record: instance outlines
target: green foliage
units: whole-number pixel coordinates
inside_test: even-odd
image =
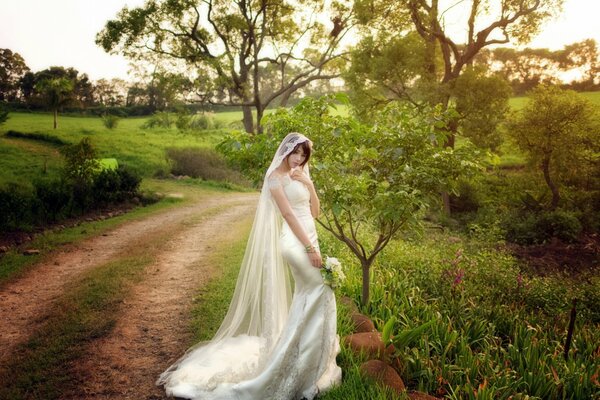
[[[72,191],[68,184],[62,179],[53,179],[47,178],[43,179],[37,178],[33,183],[35,193],[40,203],[42,219],[47,222],[54,222],[58,220],[61,215],[66,214],[66,209],[72,196]]]
[[[129,199],[136,195],[142,178],[136,173],[130,169],[124,166],[119,166],[116,170],[110,169],[104,169],[94,178],[93,187],[92,185],[94,203],[98,205],[115,204]]]
[[[34,217],[34,211],[37,204],[37,200],[34,193],[30,189],[15,183],[10,183],[0,186],[0,231],[8,231],[32,225],[32,220]]]
[[[265,118],[269,136],[256,138],[232,137],[219,147],[240,167],[251,169],[255,180],[265,169],[281,138],[290,132],[300,132],[312,139],[315,149],[315,159],[312,163],[311,172],[321,199],[322,215],[318,220],[322,225],[350,247],[359,260],[366,275],[376,256],[396,234],[418,224],[423,211],[432,201],[437,201],[440,190],[452,190],[458,176],[476,170],[471,148],[464,146],[455,150],[440,146],[445,140],[445,115],[438,109],[424,110],[396,103],[390,105],[375,116],[372,125],[364,124],[351,115],[335,115],[329,112],[335,105],[335,96],[316,99],[306,98],[291,110],[281,110]],[[364,279],[364,301],[368,301],[368,279]]]
[[[73,81],[65,77],[53,78],[42,79],[37,82],[34,89],[41,95],[45,106],[49,109],[54,112],[54,129],[57,129],[57,115],[59,109],[69,103],[72,99],[71,97],[73,93],[74,85]]]
[[[226,162],[222,155],[211,149],[205,148],[168,148],[166,151],[167,158],[171,161],[171,172],[176,175],[183,175],[195,178],[200,178],[205,180],[224,181],[243,185],[247,182],[240,173],[228,167]]]
[[[559,186],[567,180],[579,183],[580,187],[592,181],[597,174],[598,156],[600,149],[600,116],[597,108],[577,93],[552,86],[540,86],[531,92],[530,100],[520,112],[514,114],[507,126],[508,133],[526,155],[531,166],[538,169],[543,175],[545,181],[552,194],[551,209],[557,208],[561,199]]]
[[[161,111],[152,115],[141,127],[145,129],[156,128],[169,128],[174,124],[173,118],[169,112]]]
[[[55,145],[64,145],[68,143],[62,139],[54,135],[43,133],[25,133],[13,130],[9,130],[5,133],[7,137],[21,138],[39,141],[49,143]]]
[[[89,138],[82,138],[78,144],[71,145],[61,148],[61,152],[65,159],[65,163],[63,175],[73,188],[73,200],[82,210],[86,208],[91,200],[92,192],[92,187],[95,176],[100,166],[96,156],[96,151]]]
[[[572,212],[561,210],[554,210],[554,211],[524,214],[520,215],[508,215],[505,222],[508,240],[520,244],[536,244],[543,243],[554,237],[567,242],[571,242],[576,240],[582,230],[582,225],[576,215]]]
[[[9,113],[8,110],[6,110],[1,101],[0,103],[0,125],[1,125],[7,121],[9,117]]]
[[[509,108],[508,102],[511,92],[509,85],[501,77],[494,75],[488,75],[482,68],[467,68],[453,83],[452,94],[454,99],[456,111],[460,114],[460,131],[462,135],[470,139],[478,147],[496,150],[502,142],[502,137],[497,128],[502,121]]]
[[[119,121],[119,117],[115,115],[109,114],[102,116],[102,121],[105,127],[110,130],[115,129],[118,125]]]
[[[600,390],[594,378],[600,369],[597,351],[600,334],[596,327],[600,317],[596,309],[600,301],[600,280],[596,277],[586,280],[572,280],[562,276],[529,277],[523,275],[513,257],[495,247],[464,239],[456,244],[443,234],[432,234],[421,241],[392,241],[378,259],[373,278],[372,302],[361,310],[371,316],[379,330],[386,330],[410,332],[425,324],[431,324],[419,335],[415,335],[402,346],[395,346],[399,372],[409,390],[417,390],[451,399],[524,398],[528,397],[577,399],[599,397]],[[571,299],[587,299],[579,304],[574,343],[567,361],[563,357],[563,344],[568,323]],[[347,278],[340,291],[357,301],[360,296],[360,268],[347,268]],[[341,258],[345,265],[352,266],[352,254],[333,238],[322,235],[323,248]],[[356,368],[360,361],[344,359],[341,366],[347,371]]]

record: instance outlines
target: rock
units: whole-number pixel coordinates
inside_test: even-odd
[[[374,324],[368,317],[362,314],[356,312],[351,314],[351,318],[353,322],[354,326],[354,332],[372,332],[376,331]]]
[[[356,333],[345,337],[343,340],[355,353],[364,353],[369,358],[373,359],[382,357],[386,351],[384,344],[381,338],[381,333],[374,331],[376,332],[366,332]]]
[[[9,252],[8,251],[8,247],[6,246],[0,246],[0,254],[3,253]]]
[[[35,255],[40,254],[40,250],[34,249],[28,249],[23,252],[23,255]]]
[[[378,383],[392,389],[399,394],[403,393],[406,389],[403,381],[396,371],[390,366],[379,360],[369,360],[361,365],[360,368],[362,374],[373,379]]]
[[[412,400],[441,400],[437,397],[435,397],[425,393],[415,391],[413,392],[408,393],[408,397]]]

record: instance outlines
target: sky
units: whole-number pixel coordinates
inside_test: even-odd
[[[129,64],[122,56],[108,54],[95,44],[95,36],[109,19],[113,19],[124,6],[135,7],[143,4],[145,0],[0,0],[0,48],[7,48],[20,54],[32,71],[39,71],[54,65],[76,68],[80,73],[87,73],[91,80],[103,78],[109,79],[115,77],[128,79]],[[565,0],[564,13],[559,17],[548,22],[543,30],[528,46],[533,47],[545,47],[553,50],[560,49],[565,45],[593,37],[600,45],[600,31],[597,27],[600,13],[600,0]]]

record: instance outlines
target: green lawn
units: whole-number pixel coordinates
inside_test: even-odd
[[[54,174],[62,161],[57,147],[48,143],[26,139],[5,137],[4,133],[10,130],[26,133],[42,133],[57,137],[69,143],[76,143],[84,137],[89,137],[98,150],[99,158],[116,158],[119,163],[128,165],[139,171],[145,177],[151,176],[158,170],[168,168],[164,150],[169,147],[214,147],[224,135],[224,131],[200,131],[186,134],[179,132],[176,128],[164,129],[143,129],[142,126],[147,118],[130,118],[120,120],[117,128],[110,130],[104,127],[100,118],[59,116],[59,129],[52,129],[52,117],[48,114],[11,113],[9,119],[0,129],[0,182],[15,181],[29,181],[40,173],[46,164],[49,172]],[[235,113],[224,113],[218,117],[225,122],[235,120]]]

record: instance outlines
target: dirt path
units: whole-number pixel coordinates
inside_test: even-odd
[[[205,262],[206,256],[211,250],[213,243],[240,236],[235,233],[240,224],[247,224],[253,215],[254,202],[228,207],[222,212],[204,219],[171,239],[165,252],[161,253],[153,266],[147,267],[145,277],[132,291],[122,309],[115,327],[109,336],[100,339],[91,344],[86,355],[75,365],[73,373],[81,380],[76,394],[69,398],[90,399],[158,399],[164,397],[162,390],[153,385],[159,374],[184,351],[189,341],[189,312],[195,291],[215,273],[216,267]]]
[[[169,246],[169,250],[160,256],[161,263],[148,271],[154,271],[143,283],[151,285],[141,291],[148,306],[152,301],[160,300],[161,294],[156,293],[149,298],[151,289],[167,286],[174,284],[186,287],[195,283],[191,273],[180,275],[176,273],[172,278],[163,276],[171,271],[166,265],[174,266],[185,269],[181,264],[189,265],[187,260],[196,260],[202,256],[206,250],[206,245],[202,240],[210,240],[215,231],[224,232],[219,226],[230,224],[244,216],[251,215],[257,196],[253,194],[224,194],[203,198],[194,204],[147,217],[142,220],[127,223],[101,236],[93,238],[72,246],[67,246],[21,278],[3,287],[0,294],[0,366],[8,360],[15,346],[27,340],[30,332],[34,332],[43,321],[54,303],[62,294],[66,285],[74,283],[85,271],[90,270],[126,253],[128,248],[143,239],[145,235],[161,230],[175,229],[174,226],[182,226],[179,237],[174,237]],[[211,209],[219,209],[193,226],[182,223],[193,219]],[[180,312],[174,309],[167,312],[176,314]]]

